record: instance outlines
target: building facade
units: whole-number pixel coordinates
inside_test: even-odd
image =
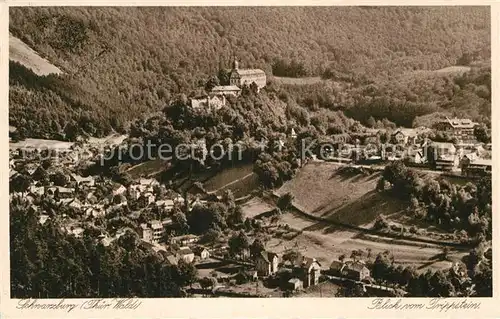
[[[469,119],[461,119],[455,118],[451,119],[447,118],[446,119],[436,124],[435,128],[439,131],[449,134],[452,137],[456,138],[459,142],[464,143],[472,143],[477,142],[474,133],[474,128],[478,124]]]
[[[230,85],[240,87],[240,88],[245,85],[251,86],[252,82],[256,84],[259,90],[264,87],[265,87],[267,83],[267,79],[266,75],[264,71],[260,69],[239,69],[239,64],[236,58],[233,63],[233,68],[230,75]]]

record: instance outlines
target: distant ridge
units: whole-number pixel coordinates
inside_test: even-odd
[[[11,34],[9,34],[9,59],[13,61],[17,62],[30,69],[36,74],[40,76],[45,76],[51,74],[59,74],[63,73],[59,68],[52,64],[47,60],[43,58],[35,51],[22,41]]]

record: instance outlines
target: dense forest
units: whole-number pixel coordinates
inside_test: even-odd
[[[234,7],[174,8],[24,7],[10,9],[10,31],[63,70],[65,75],[40,78],[12,62],[10,68],[10,120],[12,125],[24,128],[22,134],[30,136],[72,139],[79,134],[104,135],[114,131],[125,132],[131,120],[161,110],[177,93],[189,94],[204,87],[209,77],[230,66],[232,55],[238,55],[242,67],[260,67],[269,75],[297,77],[316,75],[330,80],[321,83],[320,94],[330,105],[363,122],[368,120],[366,109],[374,110],[376,120],[386,118],[400,125],[410,126],[416,117],[442,110],[446,105],[451,106],[446,110],[456,111],[460,102],[473,100],[475,118],[488,118],[490,86],[486,77],[476,83],[477,88],[458,84],[452,75],[425,78],[414,82],[412,74],[403,86],[400,77],[419,70],[435,70],[452,65],[471,65],[490,58],[490,13],[488,7],[348,7],[240,8]],[[316,94],[317,87],[305,87],[308,96]],[[302,96],[292,99],[302,106],[306,106]],[[290,93],[296,90],[284,86],[280,89]],[[396,114],[400,108],[405,108],[404,114]],[[489,70],[479,70],[479,74],[487,74]]]
[[[110,246],[105,246],[96,241],[97,235],[87,228],[82,238],[76,238],[62,231],[59,216],[54,216],[44,226],[39,223],[39,212],[33,212],[28,201],[20,197],[14,197],[10,204],[10,224],[11,248],[10,252],[11,274],[11,295],[17,298],[59,298],[63,296],[69,298],[80,298],[96,296],[105,297],[179,297],[184,294],[182,287],[194,283],[196,276],[196,268],[192,265],[181,262],[176,267],[165,263],[166,254],[156,253],[142,243],[135,232],[129,230]]]

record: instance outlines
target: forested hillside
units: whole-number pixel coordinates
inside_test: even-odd
[[[84,132],[95,135],[107,134],[112,130],[124,130],[131,119],[162,109],[175,93],[187,93],[204,85],[209,76],[229,66],[232,54],[238,55],[242,67],[261,67],[268,75],[291,76],[321,75],[325,78],[361,85],[382,81],[416,70],[434,70],[453,65],[467,65],[475,61],[490,59],[490,13],[488,7],[338,7],[240,8],[236,7],[172,8],[24,7],[10,9],[10,31],[66,73],[61,76],[41,79],[21,66],[11,63],[10,124],[23,128],[28,135],[57,137],[57,131],[70,137]],[[405,118],[401,123],[412,122]]]

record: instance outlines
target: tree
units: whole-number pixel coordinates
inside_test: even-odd
[[[220,85],[229,85],[230,81],[230,71],[226,70],[222,68],[220,68],[218,72],[218,77],[217,75]]]
[[[294,197],[290,192],[287,192],[287,193],[283,195],[278,199],[277,206],[283,211],[285,211],[291,208],[291,207]]]
[[[251,256],[255,258],[261,252],[265,250],[265,247],[263,242],[258,238],[254,240],[250,247],[250,250]]]
[[[368,296],[368,295],[365,288],[364,288],[363,284],[357,283],[348,283],[340,288],[336,293],[335,297],[364,297]]]
[[[300,254],[300,253],[295,250],[289,250],[282,256],[283,261],[288,261],[292,263],[293,263],[299,258]]]
[[[244,250],[249,248],[250,246],[249,240],[245,233],[241,231],[236,235],[234,235],[230,238],[228,243],[229,247],[229,252],[231,256],[236,256],[241,254]]]
[[[205,89],[208,93],[209,92],[216,86],[220,85],[220,83],[219,78],[215,76],[211,76],[208,80],[205,85]]]
[[[370,116],[368,120],[367,121],[367,126],[373,128],[375,128],[377,124],[374,118],[372,117],[374,116]]]
[[[491,136],[489,136],[487,129],[488,128],[484,125],[477,125],[474,129],[474,135],[479,142],[484,143],[490,143],[491,141]]]
[[[187,219],[184,213],[180,211],[176,211],[172,217],[172,225],[173,229],[177,236],[178,235],[182,235],[187,234],[189,230],[189,226],[187,222]]]
[[[53,182],[55,186],[59,186],[63,187],[66,186],[69,181],[68,177],[65,174],[58,170],[55,173],[50,175],[50,179],[52,183]]]
[[[30,186],[32,182],[32,180],[30,176],[22,174],[16,174],[10,181],[9,185],[10,189],[10,192],[26,192]]]
[[[179,286],[184,287],[186,286],[191,285],[196,282],[197,274],[197,268],[193,265],[195,264],[185,262],[183,259],[180,259],[176,269],[177,277],[177,281],[176,281]]]
[[[233,226],[240,225],[244,223],[244,218],[243,211],[241,207],[242,206],[235,206],[232,211],[228,217],[228,224]]]
[[[215,229],[209,229],[202,237],[202,242],[208,244],[212,244],[216,242],[222,235],[222,234],[219,230]]]
[[[373,278],[378,279],[386,280],[390,278],[391,274],[392,265],[391,256],[388,252],[383,252],[385,253],[379,253],[377,256],[373,265],[373,269],[372,274]]]

